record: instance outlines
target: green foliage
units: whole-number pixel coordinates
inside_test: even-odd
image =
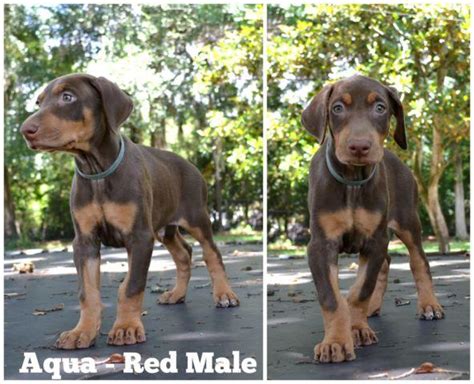
[[[421,177],[426,180],[431,168],[432,127],[434,123],[442,134],[444,155],[447,167],[440,185],[442,206],[452,227],[454,201],[453,186],[454,169],[450,163],[454,151],[462,150],[464,163],[469,164],[469,32],[470,24],[469,7],[461,5],[369,5],[365,4],[339,5],[308,4],[296,6],[269,6],[268,92],[269,120],[269,210],[274,218],[289,218],[307,215],[306,208],[307,174],[311,157],[318,147],[316,141],[301,127],[300,118],[304,106],[325,84],[357,72],[372,77],[397,88],[405,106],[409,151],[400,151],[390,136],[386,144],[413,168],[416,154],[422,152],[421,165]],[[432,233],[426,213],[421,211],[425,233]],[[468,166],[465,168],[465,181],[469,180]]]
[[[67,5],[25,7],[21,5],[5,5],[5,157],[16,214],[22,237],[40,240],[73,237],[68,204],[70,185],[73,173],[73,161],[70,155],[34,153],[28,149],[19,133],[20,124],[34,109],[34,100],[41,88],[54,78],[72,72],[85,72],[98,76],[105,76],[116,82],[134,97],[135,110],[122,129],[135,142],[173,150],[196,164],[208,181],[210,192],[210,208],[215,210],[216,165],[220,165],[221,191],[226,210],[230,212],[242,209],[261,208],[262,192],[262,71],[263,7],[254,5],[237,6],[205,5]],[[218,164],[214,153],[221,151]]]

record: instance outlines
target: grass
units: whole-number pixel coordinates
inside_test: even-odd
[[[306,246],[295,246],[287,239],[283,240],[280,240],[274,243],[269,244],[268,249],[268,255],[277,255],[284,254],[289,256],[302,255],[306,255]],[[404,244],[399,240],[390,241],[389,248],[389,253],[409,254]],[[453,252],[465,250],[469,251],[470,247],[469,241],[460,241],[452,239],[450,243],[450,251]],[[425,252],[438,252],[438,243],[434,240],[426,240],[422,242]]]

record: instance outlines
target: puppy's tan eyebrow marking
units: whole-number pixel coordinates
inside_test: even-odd
[[[352,98],[350,94],[348,93],[344,93],[342,96],[342,98],[343,102],[347,105],[351,105],[352,103]]]
[[[52,93],[53,95],[57,95],[59,94],[66,89],[66,85],[64,84],[58,84],[53,88]]]
[[[370,105],[371,104],[378,98],[380,98],[380,96],[375,92],[370,92],[367,97],[367,101]]]

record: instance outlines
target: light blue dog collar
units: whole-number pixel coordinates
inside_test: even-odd
[[[117,157],[110,167],[106,170],[102,172],[95,174],[86,174],[79,170],[76,164],[75,169],[76,173],[82,177],[89,180],[100,180],[105,178],[109,176],[114,173],[124,159],[125,151],[125,146],[124,141],[122,136],[120,136],[120,148],[119,153]]]

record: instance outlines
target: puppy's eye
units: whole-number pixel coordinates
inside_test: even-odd
[[[68,92],[63,92],[61,96],[61,100],[65,103],[71,103],[75,101],[76,99],[74,95],[72,93]]]
[[[381,114],[385,113],[386,109],[386,106],[382,103],[378,102],[380,103],[376,103],[375,107],[375,111],[379,114]]]
[[[339,114],[343,112],[344,110],[344,105],[342,103],[338,102],[339,103],[335,103],[332,107],[332,112],[335,114]]]

